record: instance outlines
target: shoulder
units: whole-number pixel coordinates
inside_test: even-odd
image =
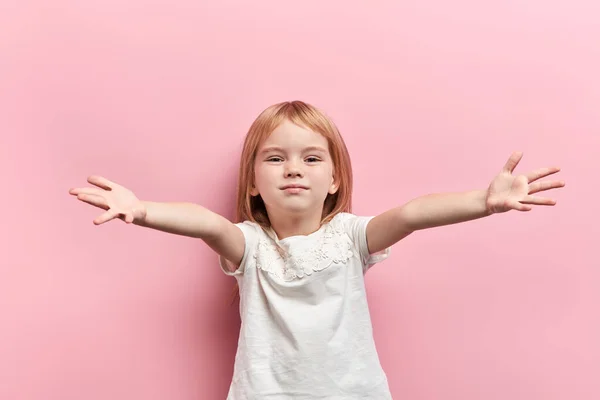
[[[340,212],[333,217],[330,222],[331,225],[339,229],[341,229],[351,236],[354,236],[358,231],[365,230],[368,223],[374,216],[362,216],[347,212]]]
[[[369,252],[367,233],[367,226],[374,216],[365,216],[344,212],[337,214],[331,221],[332,226],[334,226],[337,231],[341,231],[348,236],[358,251],[361,259],[364,265],[365,271],[372,265],[387,258],[389,254],[389,248],[379,253],[373,254]]]
[[[242,231],[244,237],[246,250],[245,251],[246,255],[253,252],[261,242],[268,240],[268,236],[266,232],[261,225],[255,222],[247,220],[233,224]]]
[[[256,222],[245,220],[245,221],[234,223],[234,226],[241,230],[244,238],[244,248],[242,258],[238,265],[232,265],[230,261],[227,260],[223,257],[219,257],[219,262],[224,272],[228,275],[242,275],[246,269],[247,264],[253,263],[255,253],[258,245],[266,234],[260,225]]]
[[[262,227],[257,223],[252,221],[246,220],[244,220],[244,221],[233,224],[243,232],[245,236],[252,236],[259,235],[262,230]]]

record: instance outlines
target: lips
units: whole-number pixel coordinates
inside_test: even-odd
[[[296,184],[289,184],[282,187],[281,190],[292,189],[308,189],[308,187],[304,185]]]

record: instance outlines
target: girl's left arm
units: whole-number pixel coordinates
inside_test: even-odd
[[[477,190],[459,193],[446,193],[425,195],[412,200],[405,204],[385,212],[371,219],[367,227],[367,240],[370,254],[381,251],[414,232],[418,230],[464,222],[511,210],[524,211],[530,211],[534,205],[543,205],[552,206],[556,204],[554,200],[544,197],[532,196],[535,193],[565,186],[564,181],[537,181],[542,178],[560,171],[559,167],[542,168],[515,177],[512,173],[522,157],[522,153],[515,152],[511,156],[500,173],[494,178],[488,188],[484,190]]]

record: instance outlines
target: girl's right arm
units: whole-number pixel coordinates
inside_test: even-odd
[[[99,188],[80,188],[70,189],[69,194],[76,195],[79,200],[105,210],[103,214],[94,219],[94,224],[99,225],[114,219],[121,219],[125,222],[166,232],[186,236],[200,238],[217,253],[232,263],[232,267],[238,267],[244,253],[245,241],[241,230],[224,217],[199,205],[191,203],[164,203],[144,201],[140,201],[133,192],[118,184],[100,176],[90,176],[87,181]]]

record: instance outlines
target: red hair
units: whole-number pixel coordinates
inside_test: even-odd
[[[264,110],[251,125],[244,142],[239,169],[237,192],[236,222],[251,221],[259,224],[264,228],[270,227],[270,221],[263,201],[260,196],[251,196],[251,190],[254,185],[254,167],[257,153],[261,145],[278,126],[286,120],[324,136],[327,140],[330,154],[332,158],[334,181],[339,189],[333,194],[328,194],[324,202],[321,224],[327,222],[340,212],[351,212],[352,185],[353,183],[351,161],[346,145],[339,131],[331,119],[314,106],[301,101],[293,101],[279,103],[271,106]],[[233,296],[238,294],[237,284]]]
[[[257,152],[262,144],[279,125],[286,120],[324,136],[327,140],[333,164],[334,181],[338,188],[335,194],[329,194],[325,200],[321,223],[327,222],[338,213],[351,211],[352,182],[352,171],[350,158],[344,141],[333,121],[315,107],[301,101],[279,103],[271,106],[263,111],[252,124],[246,136],[241,156],[237,190],[236,222],[241,222],[245,220],[253,221],[266,228],[271,225],[263,202],[260,196],[252,196],[250,192],[254,184],[254,166]]]

